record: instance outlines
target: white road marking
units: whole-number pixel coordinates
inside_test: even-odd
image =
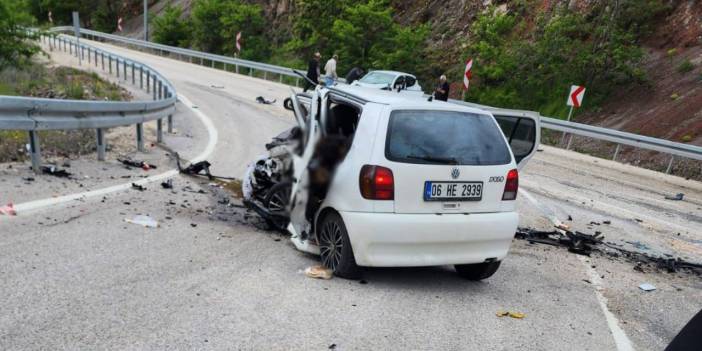
[[[618,351],[634,351],[633,344],[621,327],[618,320],[614,315],[607,307],[607,300],[602,293],[603,288],[600,276],[594,268],[587,262],[585,257],[580,255],[576,255],[583,264],[590,281],[595,288],[595,295],[606,320],[613,337],[616,347]],[[536,207],[556,226],[563,222],[557,219],[553,211],[546,206],[540,203],[530,194],[521,187],[519,191],[526,199]]]
[[[42,209],[48,207],[67,203],[72,201],[81,200],[102,196],[112,193],[131,189],[133,183],[143,185],[163,180],[174,176],[178,174],[178,170],[174,169],[155,175],[136,181],[95,190],[56,197],[31,201],[14,205],[18,216],[26,215],[30,212]],[[218,139],[218,133],[212,121],[208,116],[198,109],[194,108],[192,102],[186,97],[179,94],[179,100],[185,105],[190,108],[206,128],[209,137],[208,143],[203,152],[193,158],[190,162],[198,162],[206,159],[214,152]],[[0,220],[9,217],[3,216]]]

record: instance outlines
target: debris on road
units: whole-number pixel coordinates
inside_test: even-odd
[[[316,266],[311,266],[305,269],[304,271],[305,275],[311,278],[322,279],[323,279],[327,280],[332,278],[333,271],[331,269],[324,267],[320,265],[314,265]]]
[[[119,159],[117,160],[126,166],[131,167],[141,168],[144,170],[157,169],[157,166],[148,163],[144,161],[137,161],[129,159]]]
[[[653,285],[649,283],[644,283],[640,285],[639,284],[639,288],[644,291],[651,291],[656,290],[656,287]]]
[[[276,102],[277,101],[276,99],[272,100],[267,100],[261,96],[257,96],[259,97],[256,97],[256,101],[260,104],[272,104]]]
[[[136,183],[132,183],[132,188],[139,191],[144,191],[147,189],[142,185],[140,185]]]
[[[125,222],[140,225],[149,228],[155,228],[159,227],[159,223],[156,220],[149,216],[143,215],[138,215],[130,219],[131,218],[128,218],[124,219]]]
[[[222,89],[225,87],[222,85],[218,85],[212,84],[211,87],[217,89]]]
[[[496,316],[501,317],[508,316],[512,318],[519,319],[521,319],[525,318],[526,315],[525,314],[520,312],[504,311],[498,311],[496,314]]]
[[[162,188],[167,189],[172,189],[173,187],[173,180],[171,179],[169,179],[161,183]]]
[[[73,175],[65,170],[60,169],[54,165],[49,165],[47,166],[42,166],[41,168],[43,173],[47,174],[61,178],[67,178]]]
[[[211,174],[209,168],[212,164],[207,161],[201,161],[196,163],[192,163],[185,168],[181,167],[180,158],[176,153],[176,160],[178,169],[180,173],[197,176],[203,176],[201,175],[207,176],[211,181],[214,177]],[[204,174],[200,174],[203,172],[204,170]]]
[[[679,201],[683,200],[684,194],[685,193],[677,193],[677,194],[673,196],[667,195],[664,198],[667,200]]]
[[[27,182],[30,182],[35,181],[35,178],[33,177],[24,177],[21,179]]]
[[[625,249],[613,243],[603,241],[604,238],[599,231],[592,235],[577,232],[565,231],[565,234],[559,231],[541,231],[519,228],[515,235],[516,239],[526,240],[530,243],[537,243],[555,246],[566,247],[571,252],[578,254],[589,256],[591,252],[596,251],[611,257],[622,257],[628,261],[635,264],[635,270],[645,273],[643,265],[656,268],[672,273],[684,270],[698,275],[702,275],[702,263],[689,262],[675,257],[656,256],[648,253],[630,250]]]
[[[12,216],[16,216],[17,213],[15,209],[14,210],[14,205],[11,203],[9,203],[5,206],[0,207],[0,214]]]

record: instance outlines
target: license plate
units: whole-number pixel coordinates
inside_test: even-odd
[[[482,199],[483,182],[450,182],[426,181],[424,188],[424,201],[478,201]]]

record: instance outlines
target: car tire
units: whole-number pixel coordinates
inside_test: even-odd
[[[477,281],[489,278],[497,271],[500,266],[501,261],[495,261],[493,262],[487,262],[476,264],[472,264],[454,265],[455,269],[459,276],[469,280]]]
[[[272,186],[267,193],[263,201],[263,206],[270,212],[277,212],[286,211],[290,196],[292,185],[290,182],[281,182]],[[269,225],[275,229],[282,230],[286,230],[289,222],[289,218],[284,220],[281,218],[267,218],[266,221]]]
[[[351,279],[356,279],[361,276],[362,270],[356,263],[347,230],[340,215],[336,213],[329,213],[322,220],[318,229],[318,241],[320,249],[320,257],[323,266],[332,269],[334,274],[340,277]]]

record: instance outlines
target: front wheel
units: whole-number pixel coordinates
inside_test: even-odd
[[[270,226],[276,229],[284,231],[289,223],[289,219],[287,213],[287,206],[289,202],[292,186],[291,182],[280,182],[270,188],[263,201],[264,206],[272,216],[271,218],[267,218],[266,220]]]
[[[320,252],[320,257],[323,265],[328,268],[332,269],[335,275],[345,278],[354,279],[360,277],[362,271],[360,267],[356,264],[348,234],[342,219],[337,213],[328,213],[321,222],[318,231],[318,237]]]
[[[477,264],[473,264],[455,265],[455,269],[458,275],[466,279],[476,281],[486,279],[492,276],[498,269],[502,261],[495,261],[493,262],[486,262]]]

